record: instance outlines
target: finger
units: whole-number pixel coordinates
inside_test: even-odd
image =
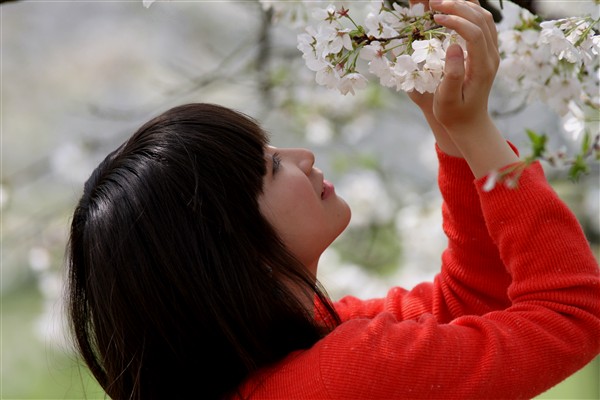
[[[491,12],[484,8],[480,6],[479,0],[468,0],[469,2],[468,4],[476,11],[480,13],[483,17],[485,22],[485,26],[487,27],[489,34],[490,43],[494,44],[496,48],[498,44],[498,35],[496,25],[494,21],[494,18]]]
[[[475,18],[469,18],[465,13],[464,17],[475,23],[483,29],[486,36],[486,40],[496,48],[497,48],[498,44],[498,36],[495,22],[492,13],[480,6],[479,0],[468,0],[464,1],[464,5],[470,8],[470,10],[475,13],[471,15]],[[492,47],[490,45],[490,50]]]
[[[497,39],[497,35],[491,14],[473,2],[462,0],[449,0],[445,1],[441,0],[432,0],[430,3],[432,8],[445,14],[453,15],[461,17],[480,27],[485,36],[486,42],[490,43],[490,48],[496,44]],[[489,24],[491,22],[491,27]]]
[[[494,53],[489,51],[484,32],[480,27],[461,17],[453,15],[446,15],[438,14],[434,16],[437,23],[449,29],[455,30],[459,35],[465,39],[468,55],[468,70],[469,74],[480,76],[486,75],[496,67],[496,58],[492,56]]]
[[[463,86],[465,75],[464,56],[462,48],[458,44],[453,44],[446,50],[446,58],[444,70],[444,78],[438,87],[435,99],[438,104],[443,107],[448,107],[454,104],[459,104],[463,102]]]

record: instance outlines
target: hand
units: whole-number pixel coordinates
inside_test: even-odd
[[[437,14],[433,17],[437,23],[447,28],[455,30],[466,42],[468,56],[465,64],[463,49],[458,45],[452,45],[447,49],[443,80],[439,86],[433,98],[433,113],[438,122],[444,126],[452,135],[454,131],[460,131],[472,124],[480,123],[489,116],[487,108],[489,95],[500,61],[497,42],[497,33],[492,14],[480,7],[477,0],[472,2],[463,0],[432,0],[428,2],[430,8],[444,14]],[[420,104],[425,104],[422,99]]]
[[[463,0],[429,0],[430,8],[444,14],[437,14],[433,17],[437,23],[457,32],[466,42],[468,56],[465,63],[463,48],[455,44],[447,48],[443,80],[438,87],[433,97],[433,113],[436,119],[445,129],[448,136],[468,163],[476,178],[482,177],[491,172],[518,161],[517,157],[500,133],[488,113],[488,99],[500,60],[497,45],[497,34],[492,15],[477,4],[477,0],[471,2]]]

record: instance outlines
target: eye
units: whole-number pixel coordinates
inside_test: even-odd
[[[272,158],[272,167],[273,173],[277,172],[280,168],[281,164],[281,160],[282,161],[279,153],[273,153]]]

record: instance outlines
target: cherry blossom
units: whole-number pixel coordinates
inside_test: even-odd
[[[325,67],[317,71],[316,76],[316,82],[320,85],[326,86],[331,89],[338,87],[341,77],[339,72],[339,68],[334,66],[328,63]]]
[[[413,60],[417,63],[425,62],[432,64],[440,64],[445,57],[445,52],[442,47],[442,43],[438,38],[433,38],[429,40],[416,40],[412,42],[412,47],[414,51],[412,55]]]
[[[343,95],[349,93],[355,94],[355,89],[364,89],[367,85],[367,81],[365,77],[361,74],[354,72],[345,75],[342,77],[337,86],[337,87]]]
[[[386,14],[379,14],[369,13],[365,21],[365,26],[367,29],[367,36],[371,36],[375,38],[388,38],[396,36],[397,34],[396,30],[389,24],[385,20]]]

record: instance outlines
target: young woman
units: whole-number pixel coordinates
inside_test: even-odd
[[[175,107],[147,123],[100,164],[86,184],[72,221],[69,251],[69,305],[73,331],[81,355],[108,395],[116,399],[190,398],[327,399],[452,398],[530,398],[541,393],[585,365],[600,352],[600,283],[597,263],[574,216],[550,188],[538,163],[523,171],[517,190],[499,186],[488,192],[481,189],[487,173],[519,161],[514,149],[504,140],[487,113],[487,100],[498,64],[496,33],[490,14],[474,3],[457,0],[430,1],[438,23],[457,31],[467,42],[468,60],[457,45],[448,48],[444,80],[434,96],[412,94],[412,98],[423,111],[436,137],[445,231],[449,239],[438,277],[409,291],[393,287],[385,298],[363,301],[350,296],[331,304],[316,280],[319,256],[349,223],[350,209],[314,164],[314,154],[304,149],[279,149],[269,146],[262,130],[251,118],[216,105],[196,104]]]

